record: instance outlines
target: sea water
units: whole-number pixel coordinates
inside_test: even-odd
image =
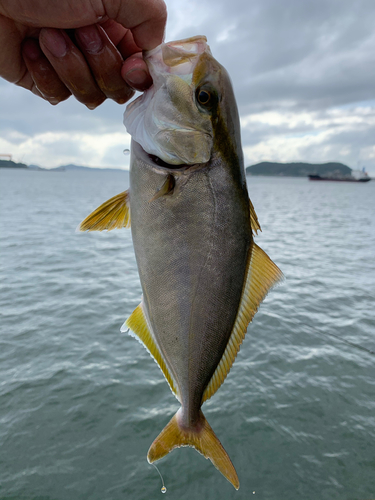
[[[130,230],[76,234],[75,227],[99,204],[128,187],[128,172],[52,172],[0,169],[1,276],[0,395],[0,499],[35,500],[86,500],[154,499],[162,497],[160,476],[145,460],[149,446],[179,407],[158,367],[137,340],[120,331],[120,326],[142,299]],[[248,177],[248,188],[263,231],[255,240],[283,270],[286,280],[269,293],[250,327],[237,359],[223,386],[202,409],[231,458],[239,475],[240,489],[237,493],[212,464],[191,448],[176,449],[158,464],[168,491],[163,498],[177,499],[348,500],[372,500],[375,494],[375,181],[366,184],[310,182],[303,178]]]

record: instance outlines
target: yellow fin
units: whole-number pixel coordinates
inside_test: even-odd
[[[206,458],[210,459],[213,464],[236,489],[239,490],[239,482],[237,474],[233,465],[228,455],[201,411],[200,410],[199,421],[195,428],[191,429],[182,428],[179,424],[179,412],[175,414],[167,425],[153,442],[148,452],[147,459],[150,464],[162,458],[175,448],[183,446],[189,446],[194,448]]]
[[[155,360],[162,371],[172,391],[179,400],[179,397],[176,384],[166,365],[166,364],[160,351],[154,340],[149,328],[143,309],[142,302],[133,312],[124,324],[124,327],[128,328],[134,332],[138,338],[143,344]],[[123,327],[120,331],[124,331]]]
[[[203,394],[202,403],[211,397],[223,383],[236,357],[245,336],[248,326],[257,311],[260,304],[271,288],[284,277],[280,270],[262,249],[253,242],[249,259],[248,266],[240,303],[233,329],[222,357],[210,381]]]
[[[259,223],[258,218],[253,205],[250,199],[249,198],[250,212],[250,216],[251,226],[253,233],[258,234],[258,230],[262,232],[261,227]]]
[[[163,196],[173,192],[175,185],[175,180],[173,176],[174,175],[168,174],[162,186],[156,193],[149,201],[150,202],[154,201]]]
[[[129,191],[125,191],[108,200],[100,206],[84,219],[81,223],[78,228],[79,231],[100,231],[107,230],[109,231],[116,228],[130,227],[129,193]]]

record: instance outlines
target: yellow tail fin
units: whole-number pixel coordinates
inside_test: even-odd
[[[213,464],[238,491],[239,487],[239,482],[237,474],[233,465],[228,455],[205,418],[200,410],[200,419],[198,425],[193,429],[183,429],[179,424],[177,412],[152,444],[148,452],[147,459],[150,464],[162,458],[175,448],[183,446],[190,446],[194,448],[206,458],[210,459]]]

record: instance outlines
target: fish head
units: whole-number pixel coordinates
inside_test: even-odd
[[[171,165],[190,165],[207,163],[216,155],[235,154],[237,160],[242,158],[238,112],[229,76],[225,69],[213,57],[205,37],[197,36],[185,40],[165,43],[143,54],[153,80],[153,85],[127,107],[124,117],[124,123],[133,140],[140,145],[147,154],[152,155]]]

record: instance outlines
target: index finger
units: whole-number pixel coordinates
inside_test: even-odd
[[[166,6],[163,0],[131,0],[114,2],[110,0],[103,0],[103,5],[109,18],[116,21],[132,31],[134,40],[138,47],[143,50],[150,50],[162,43],[163,39],[167,16]]]

